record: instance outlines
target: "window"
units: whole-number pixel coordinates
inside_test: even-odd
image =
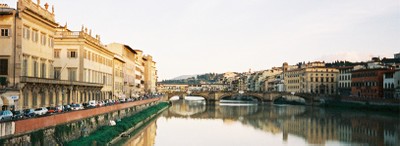
[[[10,36],[10,29],[8,28],[1,28],[1,35],[2,37],[6,37]]]
[[[31,34],[30,29],[28,26],[24,26],[23,31],[23,38],[24,38],[28,40],[30,39],[30,32]]]
[[[53,79],[54,78],[53,74],[54,75],[53,73],[54,71],[54,67],[52,62],[50,62],[49,73],[49,78]]]
[[[60,79],[61,77],[61,68],[59,67],[55,68],[54,69],[54,79]]]
[[[34,77],[38,77],[38,64],[36,60],[34,61],[33,62],[33,73]]]
[[[46,41],[47,37],[46,39],[46,34],[42,33],[41,36],[41,43],[42,45],[46,45]]]
[[[34,42],[38,42],[38,36],[39,38],[38,34],[38,30],[33,30],[32,33],[32,41]]]
[[[69,68],[68,70],[69,80],[72,81],[76,81],[76,70],[78,69],[74,68]]]
[[[22,70],[22,74],[23,76],[27,76],[28,74],[28,63],[27,59],[24,59],[23,62],[22,67],[23,65]]]
[[[53,92],[49,92],[49,103],[52,107],[54,105],[53,94]]]
[[[26,109],[28,106],[28,102],[29,104],[28,98],[29,100],[29,94],[28,90],[25,89],[24,93],[23,94],[24,98],[23,99],[23,105]]]
[[[33,92],[32,97],[32,106],[35,107],[37,106],[37,93],[35,92]]]
[[[0,75],[8,75],[8,59],[0,59],[0,67],[1,65],[0,70]]]
[[[42,63],[41,68],[41,78],[46,78],[46,64],[44,63]]]
[[[51,36],[49,36],[48,41],[48,47],[53,48],[54,46],[54,38]]]
[[[84,69],[83,72],[83,81],[86,82],[88,81],[86,81],[87,79],[87,69]]]
[[[67,54],[67,57],[70,58],[77,58],[78,55],[76,50],[69,50]]]
[[[43,90],[41,93],[41,106],[45,106],[46,104],[46,94]]]
[[[87,52],[88,51],[84,50],[83,55],[86,60],[87,58]]]
[[[54,58],[60,58],[60,51],[62,50],[58,49],[55,49],[54,52]]]

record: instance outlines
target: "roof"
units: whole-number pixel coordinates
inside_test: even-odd
[[[124,44],[123,46],[129,49],[132,53],[137,54],[137,52],[135,52],[135,50],[128,45]]]

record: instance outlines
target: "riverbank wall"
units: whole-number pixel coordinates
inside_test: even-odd
[[[146,105],[152,103],[158,102],[161,98],[154,98],[152,99],[142,100],[140,101],[130,102],[101,107],[89,109],[74,111],[63,113],[45,116],[19,120],[17,121],[4,122],[0,123],[0,139],[5,139],[22,135],[43,129],[69,123],[83,119],[92,117],[116,111],[133,107],[138,106]]]
[[[161,102],[156,105],[152,106],[133,115],[128,117],[126,117],[116,122],[118,123],[114,126],[104,126],[95,131],[91,134],[89,136],[83,137],[80,138],[69,142],[64,143],[64,145],[111,145],[117,141],[121,138],[121,136],[127,135],[134,130],[138,128],[159,114],[163,111],[170,106],[170,104],[165,102]]]

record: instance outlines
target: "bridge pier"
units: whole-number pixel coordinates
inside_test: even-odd
[[[185,95],[180,95],[179,98],[179,100],[181,100],[185,99]]]
[[[218,100],[207,100],[206,103],[206,105],[219,105],[220,101]]]

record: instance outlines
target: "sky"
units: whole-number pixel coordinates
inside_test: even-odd
[[[241,72],[263,70],[276,66],[281,66],[284,61],[293,64],[305,61],[324,61],[329,62],[337,60],[362,61],[369,60],[372,56],[393,57],[394,53],[400,52],[400,0],[394,0],[254,0],[106,0],[41,0],[41,5],[48,3],[55,6],[56,21],[61,25],[68,24],[68,28],[72,30],[80,30],[83,25],[91,29],[93,35],[100,34],[103,44],[115,42],[126,44],[136,49],[143,50],[145,54],[151,54],[157,63],[159,80],[168,79],[183,75],[188,75],[214,72],[219,73],[234,71]],[[0,0],[0,3],[5,3],[15,8],[17,0]]]

